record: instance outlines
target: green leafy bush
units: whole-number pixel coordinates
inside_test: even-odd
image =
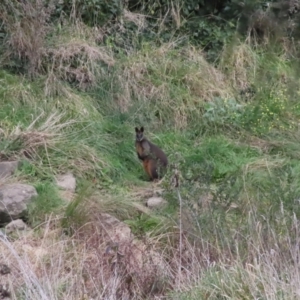
[[[269,94],[265,94],[259,95],[257,99],[251,103],[246,106],[243,115],[240,119],[240,125],[244,128],[256,134],[264,134],[269,132],[274,129],[290,129],[295,125],[293,121],[291,123],[287,124],[283,121],[284,117],[288,112],[289,106],[289,102],[283,90],[277,89],[279,90],[271,90]]]
[[[69,16],[71,15],[76,18],[82,18],[83,22],[91,26],[96,25],[102,25],[106,22],[113,19],[117,16],[122,12],[122,0],[109,0],[111,1],[103,0],[80,0],[75,2],[68,0],[64,0],[56,4],[56,8],[55,13],[57,17],[62,14]]]
[[[216,127],[221,126],[234,126],[238,125],[243,115],[244,107],[243,105],[238,103],[235,99],[226,99],[216,98],[210,102],[205,105],[205,111],[203,115],[203,119],[207,124],[208,126],[212,126]]]

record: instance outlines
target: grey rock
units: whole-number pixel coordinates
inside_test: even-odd
[[[120,221],[116,218],[106,213],[102,213],[100,214],[99,215],[99,223],[97,223],[101,226],[102,230],[99,230],[99,232],[103,231],[102,232],[109,240],[107,244],[107,247],[105,251],[106,253],[110,253],[115,250],[117,249],[122,252],[125,251],[125,250],[132,238],[133,237],[131,231],[130,227],[126,224]]]
[[[7,234],[8,234],[14,231],[23,230],[27,229],[27,225],[25,224],[23,220],[19,219],[15,220],[14,220],[10,222],[10,223],[5,226],[5,230]]]
[[[106,213],[101,213],[99,218],[101,225],[105,231],[107,233],[108,233],[112,241],[119,243],[130,240],[131,236],[131,231],[130,227],[126,224],[118,220],[118,219],[111,215]]]
[[[32,186],[26,184],[22,184],[16,183],[18,184],[8,184],[0,187],[0,224],[8,222],[12,220],[19,219],[26,214],[27,208],[28,205],[37,194],[36,189]]]
[[[0,179],[2,179],[11,176],[18,167],[19,163],[18,161],[9,161],[5,162],[0,162]]]
[[[72,173],[68,173],[66,174],[57,176],[56,181],[57,185],[64,190],[69,190],[67,191],[75,192],[76,186],[76,180]]]
[[[152,197],[148,199],[146,203],[146,206],[150,208],[154,208],[161,207],[165,205],[166,205],[167,202],[161,197]]]

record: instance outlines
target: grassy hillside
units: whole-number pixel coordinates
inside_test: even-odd
[[[97,251],[93,238],[98,213],[109,213],[129,225],[136,237],[155,249],[169,266],[166,276],[156,281],[142,270],[132,282],[130,290],[131,299],[273,299],[297,299],[299,295],[299,200],[300,174],[299,87],[297,51],[284,40],[280,43],[257,44],[250,39],[237,38],[227,43],[214,64],[208,62],[203,51],[175,39],[168,43],[140,42],[138,47],[117,54],[112,44],[99,42],[100,32],[79,22],[65,21],[49,29],[44,23],[37,24],[27,20],[28,27],[11,27],[9,43],[1,46],[6,58],[1,60],[0,79],[0,160],[20,159],[24,162],[12,180],[34,184],[39,195],[30,208],[28,222],[34,229],[32,236],[26,237],[26,243],[46,247],[48,252],[46,260],[33,264],[31,258],[20,254],[24,240],[15,238],[1,242],[9,255],[16,258],[21,270],[22,284],[12,294],[12,299],[120,299],[120,289],[126,291],[127,272],[122,273],[113,287],[103,278],[108,266],[101,259],[86,267]],[[171,167],[161,183],[155,184],[148,182],[134,149],[134,126],[145,126],[147,137],[162,148],[168,156]],[[75,199],[65,202],[55,184],[55,175],[72,171],[78,182]],[[156,211],[141,208],[148,194],[161,188],[168,203],[166,207]],[[171,182],[175,172],[179,172],[179,189],[174,188]],[[30,26],[40,26],[41,34],[31,35]]]

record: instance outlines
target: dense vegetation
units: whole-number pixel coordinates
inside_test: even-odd
[[[297,299],[299,295],[299,256],[300,178],[299,80],[298,17],[299,1],[181,1],[159,0],[152,1],[88,0],[73,1],[37,0],[27,1],[5,0],[0,2],[0,139],[0,160],[23,159],[23,164],[15,176],[18,180],[36,185],[39,195],[30,209],[28,223],[36,229],[36,237],[44,241],[49,228],[62,229],[65,235],[61,248],[64,273],[75,260],[78,271],[81,266],[81,245],[87,245],[90,231],[83,226],[95,221],[95,211],[110,213],[128,224],[137,237],[149,241],[170,265],[169,277],[160,279],[164,287],[148,289],[150,277],[145,277],[144,287],[139,281],[132,289],[132,299],[194,299]],[[137,158],[134,147],[134,126],[145,126],[148,138],[163,148],[169,158],[171,167],[160,185],[168,205],[159,211],[142,213],[135,204],[143,202],[150,185]],[[50,272],[45,266],[55,264],[50,258],[45,264],[43,276],[49,280],[39,282],[40,289],[51,290],[46,299],[80,299],[67,275],[60,280],[52,267]],[[55,175],[72,170],[78,180],[77,197],[68,204],[63,201],[54,183]],[[99,284],[97,299],[120,299],[120,291],[107,290],[98,273],[95,285]],[[178,189],[171,184],[175,172],[179,172],[180,185]],[[16,292],[15,299],[26,299],[26,289],[22,289],[23,298]],[[30,299],[42,299],[40,295],[32,293]]]

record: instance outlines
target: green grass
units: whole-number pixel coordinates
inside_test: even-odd
[[[35,185],[36,190],[38,195],[30,205],[28,212],[29,216],[30,225],[34,226],[46,221],[46,216],[52,213],[58,213],[60,208],[61,209],[63,205],[63,201],[58,194],[57,190],[54,184],[47,182],[40,182]]]

